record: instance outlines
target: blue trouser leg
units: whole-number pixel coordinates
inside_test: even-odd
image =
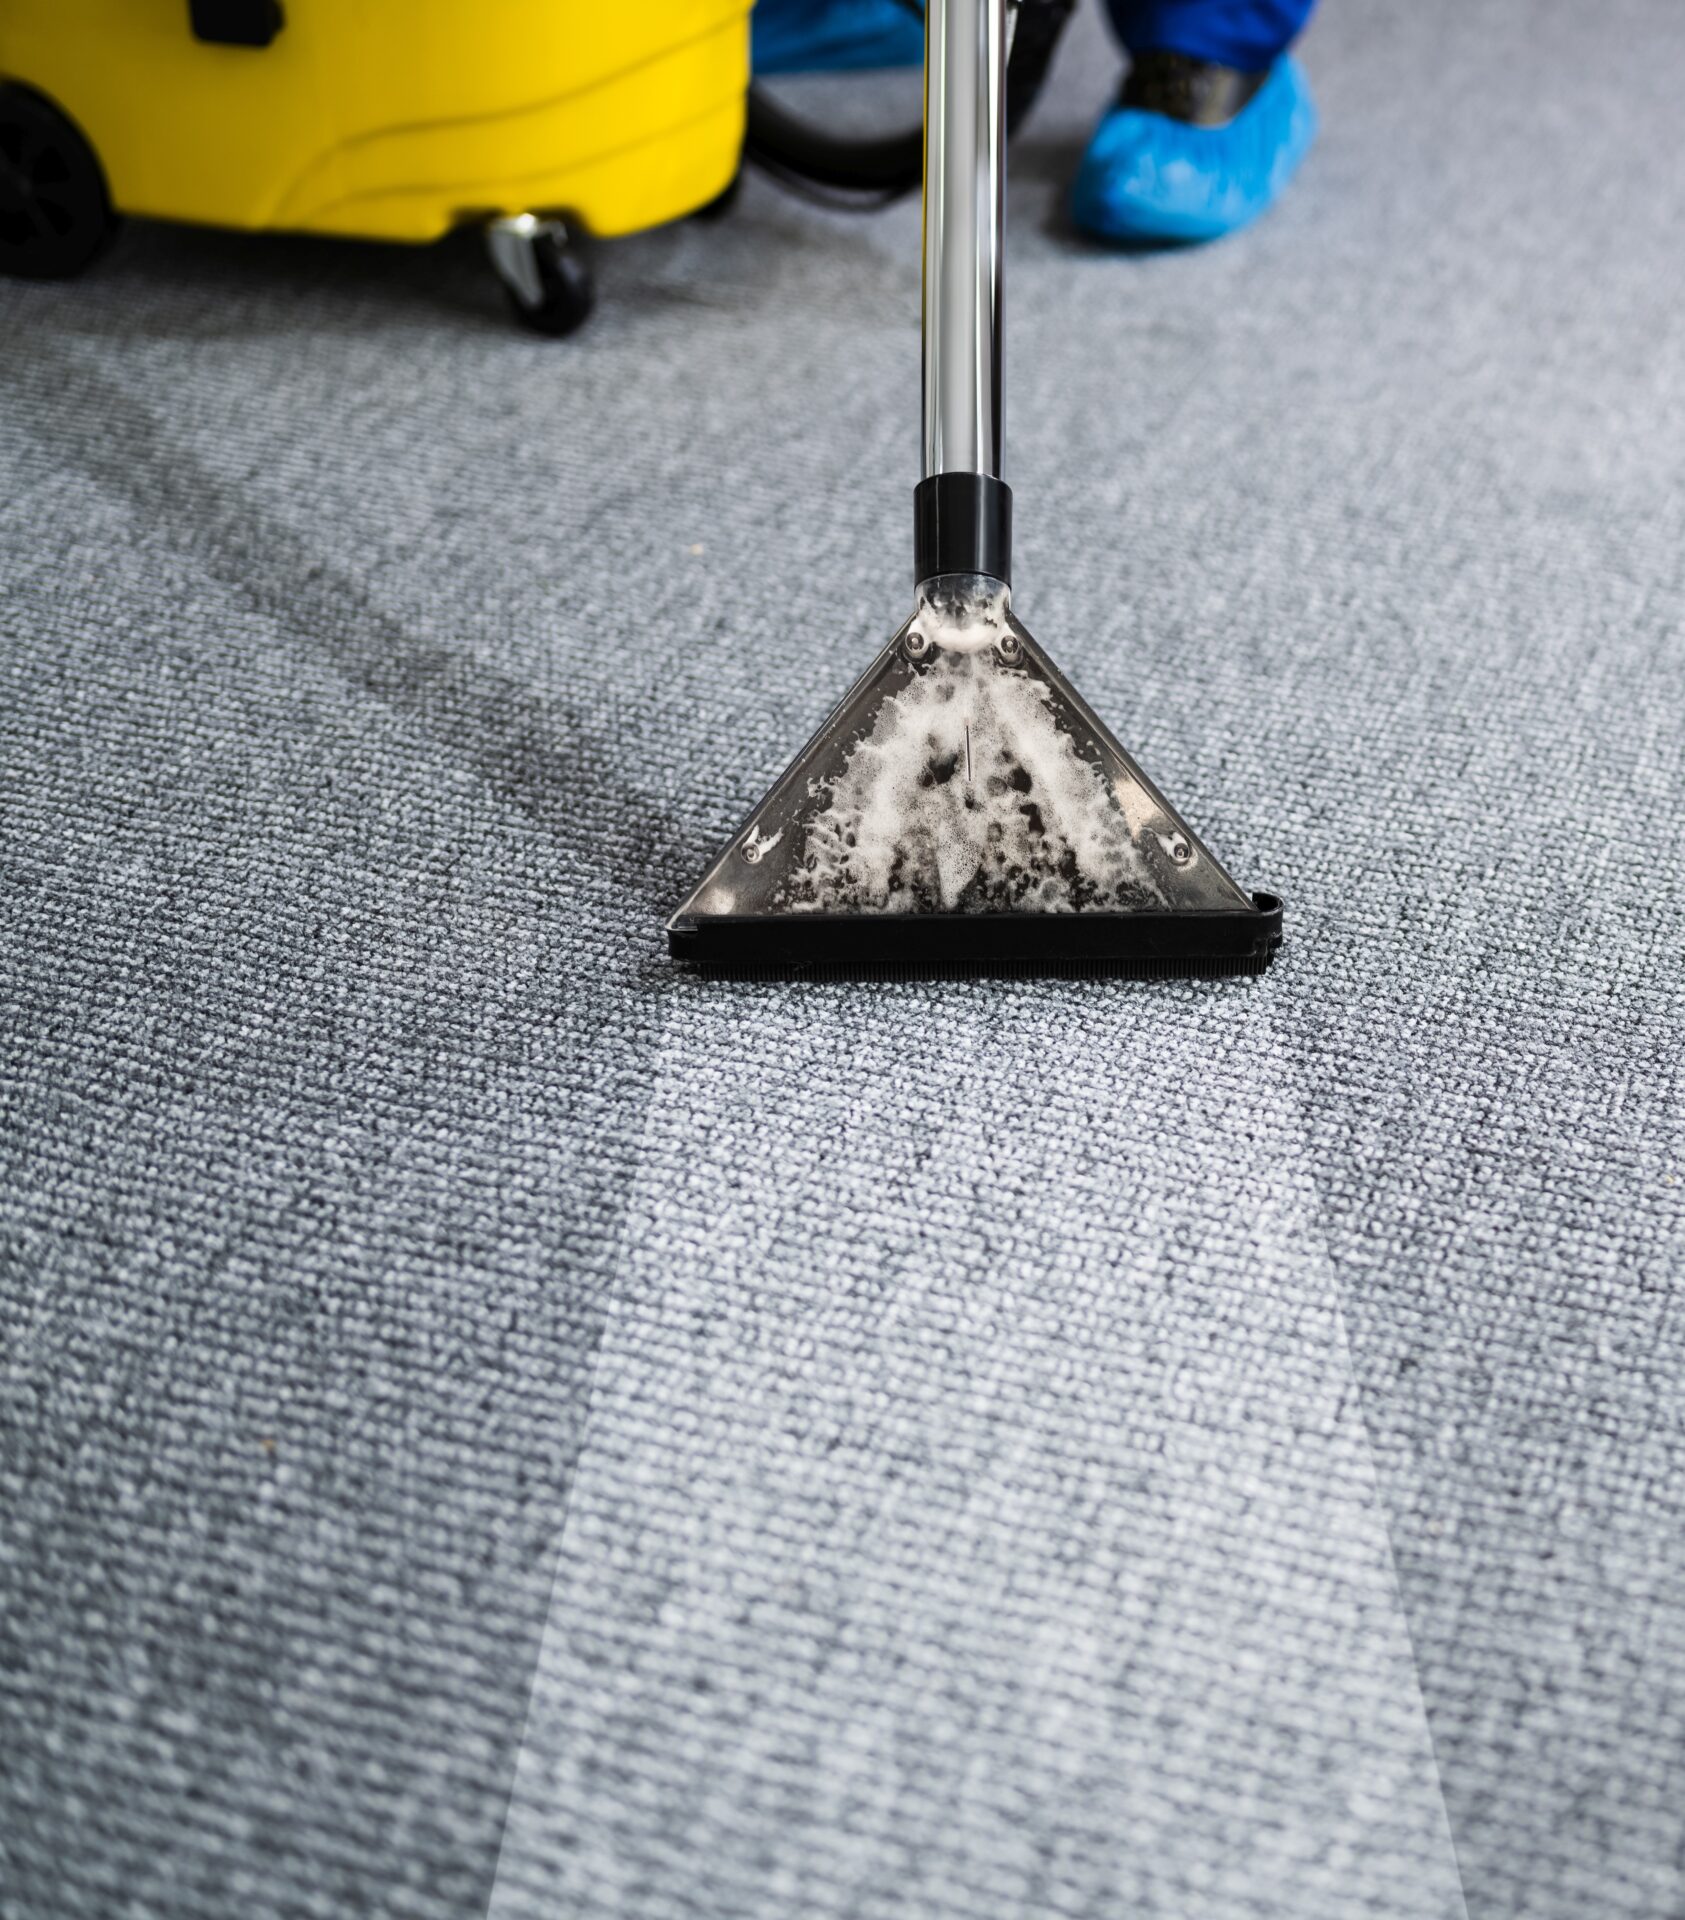
[[[1301,31],[1316,0],[1106,0],[1118,35],[1126,50],[1163,49],[1252,73],[1266,70]]]

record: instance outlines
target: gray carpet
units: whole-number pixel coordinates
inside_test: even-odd
[[[1011,224],[1008,463],[1019,505],[1018,611],[1240,878],[1288,897],[1289,945],[1261,984],[717,988],[672,977],[660,919],[907,604],[908,498],[917,460],[916,209],[851,222],[750,185],[734,215],[612,248],[592,330],[559,348],[509,330],[471,243],[421,253],[137,226],[83,284],[0,288],[0,1250],[0,1912],[12,1916],[1085,1916],[1646,1920],[1685,1913],[1685,748],[1685,278],[1677,133],[1685,22],[1669,2],[1329,5],[1305,46],[1326,129],[1295,192],[1253,232],[1196,255],[1114,259],[1062,231],[1056,194],[1116,68],[1087,19],[1017,157]]]

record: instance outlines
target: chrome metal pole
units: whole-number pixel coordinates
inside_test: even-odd
[[[924,474],[969,473],[999,477],[1001,452],[1001,272],[1004,239],[1007,0],[927,0],[926,27],[923,235],[923,368]]]

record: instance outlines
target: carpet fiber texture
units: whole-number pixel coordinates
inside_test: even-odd
[[[1008,292],[1008,473],[1018,495],[1018,612],[1240,880],[1287,897],[1289,944],[1258,984],[707,985],[673,975],[660,924],[737,818],[906,611],[917,434],[917,207],[851,221],[750,182],[732,214],[607,249],[597,319],[563,346],[513,331],[469,238],[426,253],[136,225],[81,284],[0,288],[0,1909],[36,1916],[958,1917],[1165,1920],[1656,1920],[1685,1913],[1685,265],[1685,170],[1673,166],[1685,19],[1670,1],[1329,4],[1304,45],[1325,134],[1279,210],[1209,251],[1113,258],[1067,233],[1058,196],[1117,70],[1097,17],[1080,20],[1014,162]]]

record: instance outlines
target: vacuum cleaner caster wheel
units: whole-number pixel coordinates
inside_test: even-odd
[[[486,229],[488,254],[494,269],[503,284],[512,309],[523,325],[551,337],[563,337],[576,331],[590,315],[595,301],[594,277],[580,237],[561,218],[525,213],[492,221]]]
[[[46,100],[20,86],[0,85],[0,273],[31,279],[60,279],[81,272],[107,244],[117,225],[97,156],[76,126]]]

